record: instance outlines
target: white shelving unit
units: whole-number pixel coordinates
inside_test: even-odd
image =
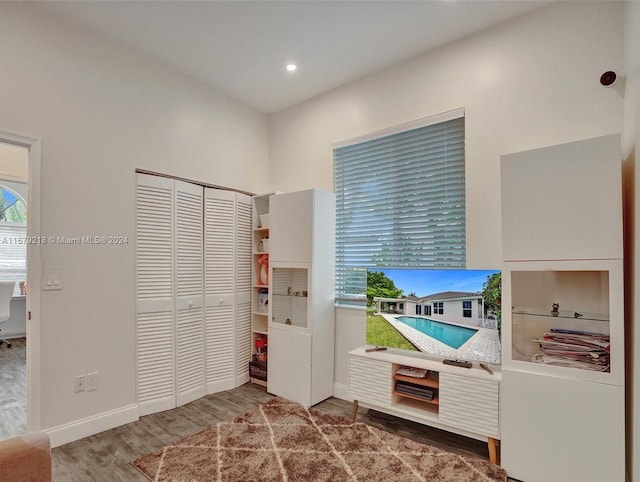
[[[252,282],[251,305],[251,331],[252,361],[250,365],[250,378],[252,382],[263,386],[267,386],[268,328],[268,304],[270,284],[268,277],[269,245],[270,232],[269,219],[269,201],[271,194],[253,196],[253,226],[252,249]]]
[[[614,135],[503,156],[501,173],[503,250],[504,258],[502,285],[503,324],[501,406],[502,464],[511,477],[530,482],[553,480],[620,481],[625,480],[624,335],[622,241],[622,191],[619,135]]]
[[[270,247],[269,336],[269,374],[267,386],[269,392],[308,406],[314,405],[333,395],[334,339],[334,277],[335,203],[333,194],[316,190],[303,191],[272,196],[270,200],[270,216],[271,228]]]

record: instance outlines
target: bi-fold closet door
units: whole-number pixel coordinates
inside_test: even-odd
[[[234,388],[249,381],[249,364],[251,353],[251,259],[252,209],[250,196],[223,190],[205,188],[205,210],[204,214],[205,236],[204,258],[205,274],[205,373],[207,394]]]
[[[248,363],[250,355],[250,272],[251,202],[250,197],[232,192],[206,188],[177,180],[137,173],[136,218],[136,322],[137,386],[139,413],[143,415],[180,406],[210,393],[235,387],[248,381]]]

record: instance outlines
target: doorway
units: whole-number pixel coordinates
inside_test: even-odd
[[[39,232],[39,182],[41,145],[39,139],[0,130],[0,379],[2,383],[0,394],[0,440],[40,429],[39,373],[40,347],[39,303],[40,249],[37,243]]]

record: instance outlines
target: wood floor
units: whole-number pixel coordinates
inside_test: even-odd
[[[246,384],[238,388],[208,396],[176,409],[142,417],[138,421],[52,449],[54,482],[122,481],[126,482],[147,481],[131,464],[133,460],[199,431],[219,421],[226,420],[250,410],[272,398],[264,388],[251,384]],[[25,339],[13,340],[13,347],[9,349],[5,346],[0,347],[1,378],[2,382],[0,400],[0,439],[26,432],[26,412]],[[361,408],[358,413],[358,421],[363,422],[402,436],[460,454],[488,459],[488,451],[486,443],[460,436],[405,420],[371,412]],[[342,400],[331,398],[313,407],[319,410],[350,417],[352,404]]]
[[[256,385],[246,384],[236,389],[208,396],[179,408],[143,417],[135,422],[53,449],[54,482],[119,481],[147,481],[130,463],[138,457],[157,450],[182,438],[199,431],[219,421],[231,418],[250,410],[273,397],[266,393],[265,389]],[[488,459],[487,444],[401,419],[381,419],[370,416],[366,410],[360,409],[358,420],[406,437],[458,453]],[[334,398],[330,398],[314,407],[320,410],[349,417],[351,412],[351,403]]]
[[[0,439],[8,438],[25,433],[27,428],[26,413],[26,338],[21,338],[9,340],[13,347],[8,348],[4,342],[0,347]]]

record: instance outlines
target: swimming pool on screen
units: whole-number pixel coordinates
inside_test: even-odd
[[[468,341],[471,337],[477,333],[478,329],[464,327],[430,319],[408,316],[400,316],[395,318],[408,326],[457,350]]]

